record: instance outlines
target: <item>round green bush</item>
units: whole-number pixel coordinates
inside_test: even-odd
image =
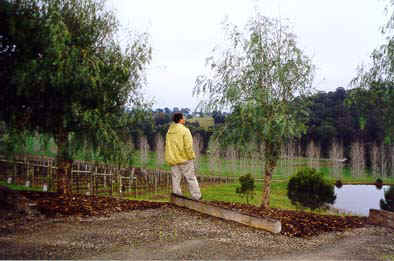
[[[381,199],[380,201],[380,205],[381,209],[388,211],[394,212],[394,186],[390,186],[388,190],[385,190],[384,195],[384,199]]]
[[[236,193],[240,194],[241,196],[246,198],[247,205],[250,202],[248,201],[253,200],[255,193],[255,181],[251,174],[246,174],[248,175],[241,176],[239,179],[241,186],[236,188]]]
[[[376,188],[381,189],[383,186],[383,180],[379,178],[377,178],[375,182],[375,184]]]
[[[287,189],[288,189],[288,197],[293,205],[300,206],[314,210],[322,207],[326,203],[332,204],[336,201],[336,196],[334,190],[334,185],[325,179],[322,174],[316,171],[316,169],[310,168],[306,168],[297,172],[294,176],[290,178]]]

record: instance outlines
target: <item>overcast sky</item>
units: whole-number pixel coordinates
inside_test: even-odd
[[[109,5],[116,10],[118,18],[122,25],[150,34],[153,51],[152,62],[147,73],[148,84],[144,91],[147,97],[155,101],[154,108],[174,107],[194,109],[199,100],[192,93],[196,77],[205,71],[205,59],[212,54],[212,49],[223,41],[222,23],[226,16],[231,23],[241,26],[253,15],[256,4],[265,16],[287,19],[292,31],[297,35],[299,47],[310,57],[317,68],[314,85],[317,90],[331,91],[340,86],[348,88],[350,80],[356,75],[356,69],[358,65],[369,62],[369,56],[373,49],[379,46],[382,42],[383,38],[380,33],[380,28],[386,21],[384,10],[385,1],[379,0],[263,0],[259,1],[241,0],[110,0]]]

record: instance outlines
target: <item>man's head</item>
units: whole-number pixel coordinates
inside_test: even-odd
[[[185,119],[182,113],[178,112],[174,114],[172,118],[172,119],[175,123],[179,123],[183,124],[185,123]]]

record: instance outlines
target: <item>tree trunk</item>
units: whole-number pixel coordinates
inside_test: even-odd
[[[71,176],[72,160],[69,156],[69,149],[68,132],[64,131],[64,129],[60,129],[59,134],[58,132],[55,139],[58,149],[57,156],[56,161],[57,159],[57,192],[63,194],[72,194],[71,185]]]
[[[264,177],[264,181],[262,197],[262,203],[260,207],[263,208],[269,208],[270,200],[270,192],[272,177],[272,175],[276,165],[278,157],[278,148],[277,144],[267,143],[265,145],[265,154],[266,158],[264,172],[265,170]]]
[[[270,191],[272,178],[272,174],[274,169],[275,163],[274,165],[271,161],[271,164],[268,160],[265,165],[264,186],[263,184],[263,186],[262,201],[261,208],[269,208],[270,198]]]

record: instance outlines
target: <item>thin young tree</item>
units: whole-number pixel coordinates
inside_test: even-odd
[[[264,185],[261,207],[269,208],[271,182],[273,173],[280,155],[281,145],[293,137],[301,134],[305,129],[306,111],[301,108],[300,98],[310,90],[314,68],[309,58],[297,47],[296,36],[291,32],[289,27],[285,25],[278,19],[267,18],[257,11],[255,16],[251,18],[243,30],[228,23],[224,24],[227,37],[226,47],[222,53],[217,49],[217,53],[207,60],[211,73],[197,77],[194,94],[207,94],[208,99],[202,102],[202,107],[209,111],[229,110],[231,114],[227,117],[223,126],[216,134],[224,144],[235,144],[240,147],[253,140],[260,140],[264,145],[265,150]]]
[[[231,176],[237,176],[234,174],[238,172],[238,151],[233,147],[235,146],[228,146],[225,151],[225,155],[226,165],[227,167],[226,172]]]
[[[161,167],[164,163],[164,146],[165,148],[164,140],[161,134],[159,133],[158,132],[155,136],[155,143],[156,161],[157,163],[155,164],[159,167]]]
[[[379,152],[380,152],[379,145],[375,142],[374,142],[371,147],[370,151],[370,155],[371,167],[372,175],[375,176],[379,174],[379,167],[380,163],[379,158],[380,157]]]
[[[393,144],[390,148],[390,165],[391,173],[394,173],[394,146]]]
[[[195,153],[196,158],[195,158],[194,162],[194,166],[196,170],[199,170],[200,162],[201,152],[203,148],[203,140],[200,134],[198,133],[196,133],[193,137],[193,149]]]
[[[297,162],[297,145],[295,141],[293,140],[292,140],[288,142],[288,160],[289,158],[288,167],[288,176],[290,176],[296,173],[297,169],[296,170]]]
[[[307,146],[306,151],[306,156],[308,161],[309,167],[319,169],[320,165],[320,146],[313,141],[315,140],[310,140],[310,141]]]
[[[121,44],[117,37],[119,26],[114,13],[106,7],[105,0],[1,0],[0,5],[0,91],[0,119],[6,123],[8,128],[21,131],[35,132],[53,137],[57,146],[57,163],[58,193],[71,193],[70,183],[73,149],[70,142],[71,138],[78,141],[73,143],[83,146],[86,142],[105,159],[113,161],[127,158],[123,145],[124,137],[118,132],[127,126],[126,107],[136,104],[139,88],[144,84],[144,71],[152,56],[147,34],[131,35],[127,43]]]
[[[386,175],[390,175],[390,168],[392,165],[392,161],[393,157],[392,152],[392,147],[394,147],[389,145],[389,144],[381,144],[379,151],[379,160],[380,172],[380,176],[383,177]]]
[[[219,174],[222,169],[221,167],[222,163],[222,161],[220,155],[220,144],[219,144],[217,139],[213,138],[212,137],[209,141],[208,150],[208,163],[211,173],[215,174],[213,175],[215,176]]]
[[[353,175],[357,176],[361,176],[361,174],[363,174],[365,170],[365,152],[364,145],[362,142],[358,141],[354,141],[351,145],[351,163],[352,171]]]
[[[148,164],[149,158],[149,144],[147,139],[146,136],[142,135],[139,138],[139,142],[140,160],[141,164],[144,168]]]
[[[280,149],[280,160],[279,158],[281,173],[283,176],[287,175],[287,144],[283,143]]]
[[[343,164],[344,153],[343,150],[343,143],[338,140],[333,140],[331,143],[330,149],[329,152],[329,156],[332,163],[333,169],[333,176],[336,178],[340,178],[342,174]]]

